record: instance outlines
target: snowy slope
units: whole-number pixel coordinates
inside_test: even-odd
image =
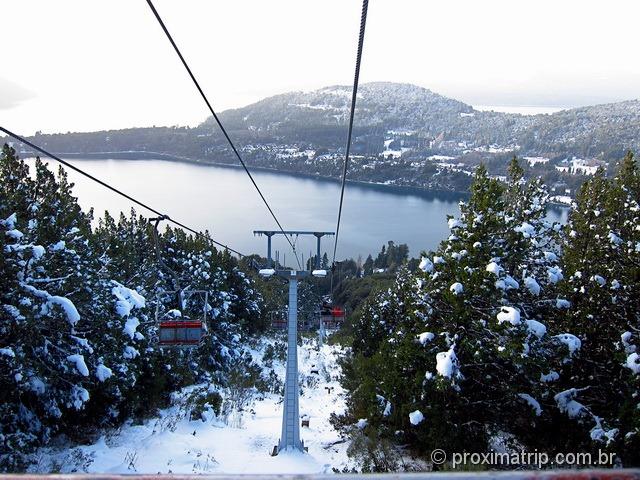
[[[63,473],[82,471],[93,473],[204,473],[258,474],[263,473],[331,473],[334,468],[341,470],[350,464],[346,453],[347,445],[329,422],[330,413],[340,413],[345,409],[344,393],[337,380],[340,374],[337,358],[340,353],[339,347],[325,345],[318,351],[316,342],[306,341],[299,351],[299,363],[303,392],[300,402],[300,414],[310,416],[310,428],[301,428],[301,436],[309,450],[308,454],[283,453],[275,457],[268,455],[280,436],[282,410],[281,394],[268,394],[242,417],[241,428],[230,427],[215,417],[205,422],[200,420],[190,421],[188,411],[178,405],[162,411],[160,417],[149,420],[142,425],[126,425],[117,431],[105,433],[95,444],[62,449],[48,448],[40,450],[36,456],[37,462],[29,471],[42,473],[59,470]],[[274,370],[283,381],[284,365],[274,360]],[[262,359],[261,352],[270,340],[253,353],[256,360]],[[310,374],[313,365],[319,365],[319,375]],[[329,387],[333,390],[329,394],[325,387]]]

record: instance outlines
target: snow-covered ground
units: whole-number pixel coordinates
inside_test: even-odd
[[[173,473],[194,474],[328,473],[352,466],[346,454],[348,444],[329,423],[330,413],[343,413],[345,406],[344,393],[338,381],[341,370],[337,362],[341,347],[324,345],[319,352],[316,342],[306,340],[298,352],[300,374],[303,394],[300,400],[300,414],[310,416],[310,428],[301,428],[301,435],[309,453],[283,453],[274,457],[268,455],[280,437],[282,410],[281,394],[268,394],[261,400],[256,401],[252,409],[243,416],[240,428],[231,427],[214,417],[205,422],[201,420],[190,421],[188,411],[177,405],[162,411],[160,417],[150,419],[142,425],[126,425],[115,431],[105,432],[95,444],[61,448],[44,448],[39,451],[31,471],[41,473],[56,471],[68,473],[73,471],[95,473]],[[275,371],[283,381],[284,365],[276,360],[273,365]],[[253,353],[255,360],[262,360],[261,352],[268,341]],[[319,368],[319,374],[311,373],[312,368]]]

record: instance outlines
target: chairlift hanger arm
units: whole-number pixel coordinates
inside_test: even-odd
[[[150,219],[149,220],[154,222],[154,231],[155,251],[157,260],[163,268],[171,274],[175,283],[174,288],[176,288],[178,295],[178,300],[179,304],[181,310],[184,304],[183,291],[182,286],[181,288],[179,277],[176,272],[167,265],[160,254],[159,238],[159,234],[158,229],[160,221],[165,220],[169,220],[169,217],[165,215],[160,215],[159,217]]]

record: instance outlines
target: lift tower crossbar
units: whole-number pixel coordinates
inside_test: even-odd
[[[309,235],[317,237],[317,252],[315,268],[320,270],[320,251],[321,237],[329,235],[336,235],[332,232],[299,231],[293,230],[281,231],[279,230],[255,230],[253,235],[263,236],[263,235],[267,237],[267,268],[271,268],[273,266],[272,253],[272,237],[275,235],[286,235],[290,236],[295,235],[297,236],[302,235]]]
[[[278,445],[274,447],[272,454],[276,455],[280,452],[286,450],[305,451],[304,444],[300,437],[299,395],[297,345],[297,286],[299,280],[310,276],[323,277],[327,274],[326,270],[321,270],[321,237],[334,234],[334,232],[290,231],[256,230],[253,235],[267,236],[267,263],[266,268],[260,270],[260,275],[266,278],[276,276],[286,279],[289,284],[289,305],[287,329],[287,360],[285,386],[284,390],[283,413],[281,436]],[[308,235],[317,237],[317,252],[314,270],[292,270],[277,268],[272,259],[271,253],[272,239],[274,235]]]

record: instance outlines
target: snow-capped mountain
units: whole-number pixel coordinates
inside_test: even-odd
[[[595,155],[612,150],[640,148],[640,101],[636,100],[564,110],[553,114],[528,116],[517,114],[476,110],[471,106],[459,101],[445,97],[425,88],[409,84],[385,82],[375,82],[361,85],[358,92],[355,126],[364,134],[374,134],[381,131],[396,131],[416,134],[430,140],[441,140],[478,146],[489,145],[509,146],[517,144],[531,153],[560,152]],[[231,130],[252,132],[254,138],[278,138],[284,141],[306,141],[317,144],[323,129],[332,130],[335,126],[343,127],[347,124],[351,100],[351,86],[331,86],[308,92],[291,92],[270,97],[242,108],[224,111],[221,116],[224,123]],[[335,141],[344,141],[344,131],[338,129]],[[207,119],[202,126],[213,126],[212,119]]]
[[[434,123],[453,122],[463,113],[472,113],[472,107],[461,102],[437,94],[427,89],[408,84],[402,84],[386,82],[365,83],[359,87],[356,114],[358,127],[382,127],[388,129],[419,129]],[[351,103],[351,86],[331,86],[308,92],[291,92],[270,97],[243,108],[225,111],[223,115],[223,121],[232,128],[247,128],[260,131],[272,131],[292,126],[304,125],[309,127],[347,125]],[[204,123],[210,125],[211,118]]]

